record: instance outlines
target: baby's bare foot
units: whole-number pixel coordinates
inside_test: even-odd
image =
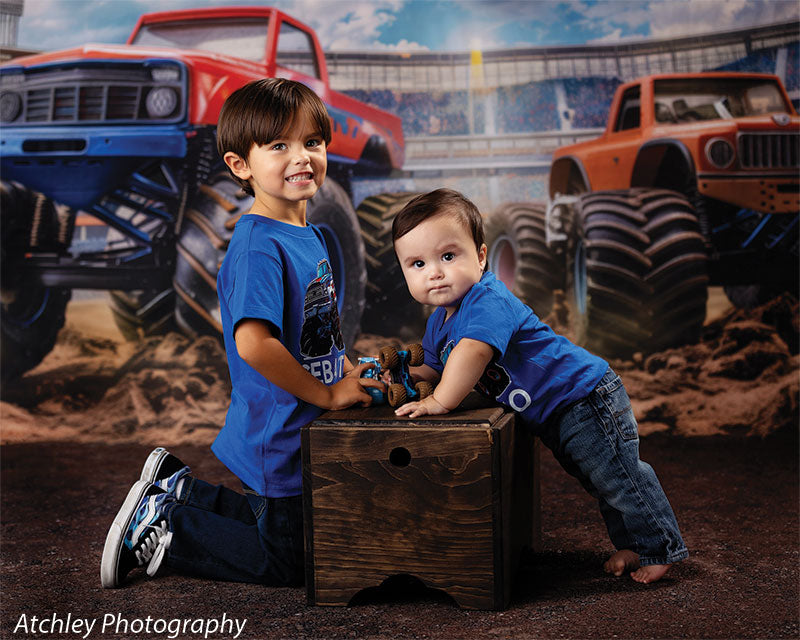
[[[604,563],[604,569],[607,573],[611,573],[616,576],[620,576],[627,571],[634,571],[639,569],[639,555],[631,550],[624,549],[616,552]]]
[[[669,569],[669,565],[647,565],[632,572],[631,576],[633,580],[645,584],[657,581],[663,577]]]

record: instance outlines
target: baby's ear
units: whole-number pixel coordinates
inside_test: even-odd
[[[487,246],[485,243],[481,245],[478,255],[479,261],[481,268],[485,270],[486,266],[487,258]]]
[[[248,180],[252,175],[246,160],[242,159],[239,155],[233,152],[226,152],[223,157],[226,164],[235,176],[243,180]]]

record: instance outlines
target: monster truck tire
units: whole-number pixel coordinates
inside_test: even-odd
[[[424,331],[427,314],[425,308],[413,299],[408,291],[402,271],[394,255],[391,231],[395,216],[417,193],[388,193],[366,198],[358,207],[357,212],[366,254],[366,299],[361,328],[366,332],[387,336],[398,336],[404,340],[418,339]]]
[[[750,285],[725,285],[723,288],[728,300],[736,307],[742,309],[751,309],[762,305],[768,302],[782,293],[783,287],[766,284],[752,284]]]
[[[509,203],[501,206],[489,216],[486,226],[486,241],[488,249],[488,267],[506,286],[531,307],[539,317],[546,317],[553,308],[553,290],[563,287],[560,267],[545,243],[545,205],[537,203]]]
[[[411,366],[419,366],[424,364],[424,349],[420,343],[413,343],[415,344],[408,345],[407,349],[409,353],[409,360],[408,364]]]
[[[407,399],[407,392],[405,388],[402,384],[396,383],[389,385],[387,396],[388,402],[392,407],[398,407],[401,405],[406,403]]]
[[[71,240],[74,217],[65,209],[60,209],[48,198],[17,183],[3,181],[0,185],[0,210],[3,215],[0,256],[0,275],[2,291],[0,313],[0,379],[5,383],[18,377],[38,364],[54,347],[58,333],[64,324],[66,307],[71,295],[70,289],[44,287],[24,280],[21,276],[20,264],[31,247],[41,251],[56,252],[65,251]]]
[[[144,337],[162,335],[176,328],[174,320],[175,304],[175,290],[170,288],[162,291],[152,290],[143,290],[127,291],[115,290],[109,291],[109,306],[114,322],[124,338],[129,341],[136,341]]]
[[[433,394],[433,386],[430,382],[424,381],[416,383],[415,388],[419,395],[419,400],[422,400],[429,396]]]
[[[67,289],[31,286],[21,287],[12,292],[3,292],[4,299],[0,316],[0,332],[2,339],[0,350],[0,369],[3,383],[13,380],[34,367],[53,349],[57,336],[65,321],[65,310],[71,295],[71,290]]]
[[[331,264],[338,301],[340,325],[345,347],[351,347],[361,329],[361,321],[365,303],[365,287],[367,278],[364,243],[361,236],[358,219],[346,192],[335,181],[328,179],[308,204],[307,219],[320,229],[325,239]]]
[[[751,217],[734,225],[731,231],[733,238],[727,242],[739,246],[752,239],[752,235],[758,226],[762,229],[753,242],[759,242],[760,261],[768,275],[762,277],[762,281],[748,284],[729,284],[724,286],[724,290],[731,303],[738,308],[753,308],[764,304],[785,292],[797,297],[800,289],[800,272],[797,267],[800,247],[800,216],[796,214],[785,214],[770,216],[753,212]]]
[[[207,184],[198,189],[189,202],[182,220],[176,247],[176,265],[173,281],[175,296],[175,322],[181,331],[189,335],[211,335],[221,338],[222,328],[216,285],[216,277],[230,241],[237,216],[249,210],[252,198],[245,195],[239,186],[226,171],[219,171],[210,177]]]
[[[575,235],[572,239],[567,275],[567,297],[573,334],[576,341],[601,355],[625,357],[637,351],[651,352],[698,339],[705,316],[707,296],[707,257],[695,212],[686,197],[676,192],[649,188],[638,188],[624,191],[597,192],[583,195],[576,205]]]
[[[397,367],[400,363],[400,358],[396,349],[391,346],[382,347],[379,353],[379,360],[382,370],[391,370]]]
[[[176,295],[175,318],[180,329],[190,335],[204,334],[221,336],[222,329],[216,287],[216,277],[233,232],[233,224],[239,215],[250,209],[251,198],[244,196],[238,184],[224,171],[213,176],[199,192],[187,209],[178,240],[175,276],[173,282]],[[345,192],[334,182],[329,180],[308,203],[307,219],[319,227],[326,241],[339,302],[339,314],[345,345],[352,344],[359,329],[359,317],[363,308],[365,272],[362,243],[355,214]]]

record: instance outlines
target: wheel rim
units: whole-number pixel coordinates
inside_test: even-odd
[[[344,252],[338,237],[330,226],[323,224],[319,224],[318,227],[322,233],[326,243],[333,273],[334,283],[337,296],[337,309],[341,313],[346,294]]]
[[[587,307],[586,299],[587,295],[586,257],[583,240],[579,240],[575,249],[573,266],[574,300],[576,308],[581,315],[585,315]]]
[[[34,289],[23,295],[22,299],[3,306],[4,314],[3,321],[8,322],[18,327],[25,328],[29,327],[35,323],[42,315],[47,307],[50,296],[50,288],[44,289]],[[24,293],[21,289],[17,293]],[[27,295],[33,292],[33,296]]]
[[[510,289],[513,287],[516,275],[517,259],[515,248],[509,237],[505,235],[501,235],[493,243],[489,253],[490,257],[489,264],[490,269],[500,281],[504,283]]]

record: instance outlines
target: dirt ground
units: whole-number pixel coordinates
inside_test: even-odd
[[[136,620],[246,619],[242,638],[800,638],[800,505],[798,465],[798,396],[800,391],[797,301],[784,297],[749,313],[720,306],[709,320],[701,343],[613,364],[627,385],[640,423],[642,458],[654,465],[675,510],[691,555],[657,584],[645,586],[603,574],[601,566],[610,549],[602,521],[591,499],[545,450],[541,469],[543,550],[525,556],[507,612],[463,611],[444,594],[403,582],[360,594],[349,608],[307,607],[304,590],[209,582],[174,575],[136,579],[120,590],[102,590],[99,579],[99,561],[107,528],[152,446],[164,443],[189,464],[198,476],[236,488],[237,480],[215,459],[208,446],[223,420],[229,393],[223,354],[214,340],[189,341],[177,335],[123,344],[96,301],[73,302],[58,345],[39,367],[2,391],[0,434],[0,637],[82,637],[84,633],[33,633],[30,617],[96,620],[91,638],[204,637],[201,630],[177,634],[100,629],[107,616]],[[355,349],[370,354],[385,338],[362,336]],[[207,637],[234,637],[228,632]]]
[[[798,471],[796,431],[785,429],[764,439],[740,436],[675,437],[657,433],[642,439],[642,457],[654,465],[674,507],[691,555],[657,584],[642,586],[629,579],[608,577],[600,567],[610,549],[602,522],[591,498],[563,472],[548,452],[542,456],[543,551],[525,556],[508,610],[502,612],[460,611],[445,594],[415,588],[366,594],[348,608],[308,607],[304,590],[205,581],[173,575],[151,579],[140,577],[121,590],[102,590],[99,579],[99,561],[107,528],[150,448],[139,444],[35,443],[2,446],[2,609],[0,638],[35,637],[11,633],[23,615],[95,618],[100,626],[106,614],[122,613],[125,618],[195,619],[228,617],[247,620],[240,638],[382,638],[460,638],[798,638]],[[173,448],[201,477],[235,486],[236,482],[205,447],[180,445]],[[114,633],[111,626],[102,636],[96,631],[90,638],[167,637]],[[186,634],[178,637],[195,638],[203,634]]]

